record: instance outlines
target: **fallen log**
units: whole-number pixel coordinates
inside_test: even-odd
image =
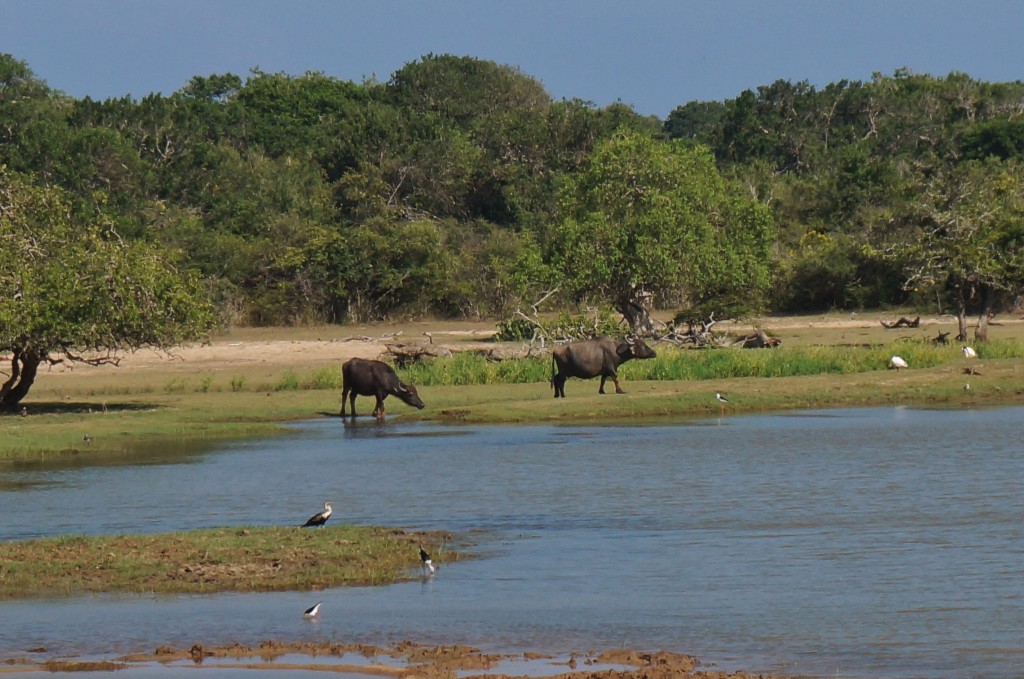
[[[742,348],[773,348],[781,345],[782,341],[780,338],[768,336],[763,330],[758,330],[754,333],[741,338],[732,343],[733,347],[738,345]]]
[[[414,362],[452,356],[452,350],[442,345],[408,343],[410,344],[388,344],[383,356],[390,356],[399,367],[404,367]]]
[[[902,328],[900,327],[917,328],[920,324],[920,316],[917,316],[915,319],[911,320],[906,317],[901,317],[896,321],[892,322],[880,321],[882,326],[887,329]]]

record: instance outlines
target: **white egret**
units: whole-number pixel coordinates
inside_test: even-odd
[[[891,357],[889,363],[889,367],[898,370],[908,368],[908,363],[904,359],[897,355]]]

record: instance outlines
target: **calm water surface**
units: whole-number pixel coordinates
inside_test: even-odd
[[[318,420],[299,424],[289,436],[199,451],[146,451],[145,464],[0,468],[0,540],[77,533],[151,532],[240,524],[297,524],[332,499],[338,521],[446,530],[470,536],[483,558],[446,566],[430,581],[324,592],[174,597],[125,596],[0,603],[0,657],[23,656],[29,648],[45,646],[50,654],[115,654],[169,644],[256,642],[266,638],[361,641],[382,644],[407,638],[430,643],[467,643],[495,650],[586,650],[621,646],[689,652],[722,668],[859,677],[1024,677],[1024,408],[938,412],[898,408],[827,411],[726,418],[637,427],[496,426],[473,427]],[[301,610],[319,598],[325,602],[318,622],[302,620]]]

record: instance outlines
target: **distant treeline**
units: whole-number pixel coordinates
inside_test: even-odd
[[[49,88],[22,60],[0,54],[0,166],[37,186],[59,191],[77,218],[108,223],[111,237],[177,250],[199,272],[225,320],[241,324],[286,324],[375,320],[394,316],[507,317],[553,291],[544,308],[570,309],[579,304],[609,305],[627,314],[637,304],[702,313],[711,310],[792,312],[921,304],[970,313],[1006,308],[1024,285],[1024,116],[1024,83],[982,83],[960,73],[937,77],[901,71],[866,82],[836,82],[819,90],[804,82],[778,81],[722,102],[685,102],[662,121],[617,103],[601,109],[586,101],[554,101],[537,80],[511,67],[466,57],[428,55],[397,70],[387,82],[348,83],[317,72],[197,76],[175,94],[101,100],[73,98]]]

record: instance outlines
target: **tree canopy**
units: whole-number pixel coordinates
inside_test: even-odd
[[[173,253],[143,242],[125,242],[101,215],[89,222],[73,215],[59,190],[34,186],[21,177],[0,168],[0,350],[11,353],[11,372],[0,386],[0,405],[9,407],[21,401],[32,386],[40,364],[73,361],[97,363],[115,361],[123,352],[145,347],[167,349],[200,337],[212,327],[213,308],[205,302],[200,280],[175,268]]]
[[[719,102],[683,102],[663,121],[639,114],[627,105],[553,100],[539,81],[516,68],[466,56],[424,55],[382,81],[346,82],[318,72],[196,75],[177,92],[135,99],[77,100],[50,88],[14,55],[0,55],[0,162],[21,187],[60,197],[66,217],[53,225],[91,225],[130,252],[175,251],[181,271],[195,271],[221,319],[238,324],[336,323],[421,315],[506,317],[555,288],[547,303],[562,311],[584,303],[611,304],[642,330],[648,302],[660,309],[720,309],[731,314],[754,308],[791,312],[917,304],[958,307],[959,289],[944,272],[943,259],[906,248],[894,257],[896,242],[924,245],[943,215],[959,224],[969,202],[941,204],[967,182],[1000,205],[999,214],[981,220],[994,243],[1013,243],[1020,207],[1016,165],[1021,154],[1024,83],[987,83],[958,72],[939,77],[902,70],[865,81],[840,81],[821,87],[780,79]],[[1015,264],[1003,262],[986,270],[985,294],[966,294],[964,313],[986,314],[1009,307],[1023,291]]]

